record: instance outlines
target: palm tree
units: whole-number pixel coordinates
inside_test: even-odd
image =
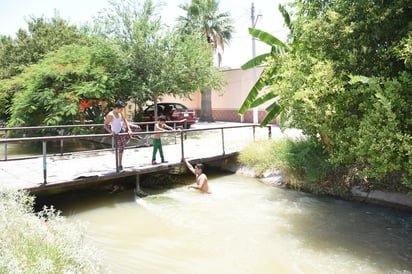
[[[229,44],[234,28],[232,25],[232,20],[228,12],[219,13],[219,2],[216,0],[192,0],[190,4],[184,4],[179,7],[186,11],[186,17],[181,16],[177,19],[181,24],[180,28],[187,32],[196,31],[200,31],[209,44],[213,46],[213,53],[217,55],[218,64],[220,67],[225,44]],[[209,87],[202,90],[201,109],[201,113],[200,120],[209,122],[213,121],[211,98],[211,88]]]

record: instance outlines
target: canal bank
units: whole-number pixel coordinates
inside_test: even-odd
[[[412,212],[412,197],[406,194],[402,193],[380,191],[378,190],[366,191],[362,190],[359,186],[355,186],[351,188],[351,199],[362,202],[381,205],[404,210]],[[241,166],[235,162],[225,164],[225,169],[229,170],[237,174],[248,177],[253,177],[258,179],[263,183],[280,187],[285,187],[285,183],[284,175],[280,172],[270,172],[264,173],[262,177],[257,176],[253,170],[245,166]],[[347,197],[338,197],[343,198],[347,199]]]

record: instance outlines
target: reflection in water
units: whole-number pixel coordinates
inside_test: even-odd
[[[57,206],[73,221],[79,220],[88,224],[88,238],[105,251],[105,259],[114,273],[249,273],[257,274],[278,273],[412,273],[412,214],[370,205],[349,202],[328,198],[322,198],[261,184],[254,179],[225,174],[218,176],[209,175],[214,194],[201,194],[182,185],[141,199],[135,197],[132,191],[113,195],[106,195],[79,200]]]

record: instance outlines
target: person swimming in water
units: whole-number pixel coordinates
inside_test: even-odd
[[[200,163],[195,165],[195,167],[193,167],[185,158],[184,161],[187,167],[196,177],[196,183],[192,185],[189,186],[189,188],[197,189],[198,190],[205,193],[211,193],[208,182],[208,179],[205,173],[203,173],[204,168],[203,164]]]

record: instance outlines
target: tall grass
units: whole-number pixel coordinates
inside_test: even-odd
[[[53,208],[43,208],[43,210],[37,213],[34,212],[34,197],[30,196],[25,192],[21,191],[8,190],[0,189],[0,228],[1,232],[0,241],[0,273],[103,273],[107,272],[104,268],[100,260],[98,251],[85,241],[84,234],[84,227],[80,224],[76,224],[70,223]]]
[[[315,193],[324,193],[323,186],[328,177],[336,171],[333,165],[329,163],[327,153],[324,152],[320,143],[304,139],[294,139],[285,138],[277,140],[263,140],[252,143],[240,152],[239,159],[240,163],[253,169],[259,177],[265,172],[279,170],[283,173],[284,177],[285,183],[293,188],[306,190]]]

